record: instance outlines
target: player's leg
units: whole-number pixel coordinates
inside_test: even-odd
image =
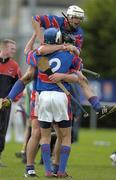
[[[36,118],[32,120],[32,129],[31,136],[27,145],[27,165],[31,165],[32,163],[34,166],[34,162],[36,154],[38,150],[38,146],[40,141],[41,135],[40,131],[40,127],[39,122],[37,118]]]
[[[27,144],[31,136],[31,133],[32,129],[30,119],[27,119],[26,122],[26,127],[24,136],[24,140],[23,145],[21,151],[21,152],[26,153]]]
[[[38,118],[32,120],[32,131],[31,136],[27,145],[27,158],[28,156],[27,161],[27,165],[34,165],[34,162],[35,158],[38,148],[39,143],[41,136],[39,124],[39,121],[36,119]]]
[[[15,109],[15,103],[13,102],[11,106],[11,108],[9,120],[8,127],[5,140],[7,141],[5,142],[10,142],[12,138],[12,127],[14,119]]]
[[[65,93],[55,92],[54,91],[52,102],[52,109],[54,116],[54,121],[58,123],[58,127],[60,128],[61,141],[60,156],[59,167],[57,175],[60,177],[65,177],[66,175],[65,171],[66,169],[67,163],[69,156],[71,147],[71,122],[70,120],[72,116],[71,110],[70,97],[67,97]],[[57,98],[57,102],[56,100]]]
[[[51,136],[51,124],[53,121],[54,120],[53,113],[54,105],[52,108],[53,103],[52,98],[54,97],[56,101],[56,96],[55,98],[54,95],[54,91],[44,91],[40,93],[39,98],[38,114],[39,120],[40,118],[41,135],[41,148],[42,156],[44,164],[45,171],[46,175],[46,177],[52,177],[51,160],[50,154],[51,154],[50,146]]]
[[[6,132],[8,127],[10,112],[10,107],[6,109],[1,109],[0,112],[0,160],[1,161],[1,157],[3,151],[5,147],[5,140]],[[0,165],[0,166],[4,166],[2,163],[2,162],[0,162]]]
[[[85,96],[86,97],[93,108],[97,113],[100,119],[102,116],[103,116],[107,114],[109,114],[115,111],[116,110],[116,106],[110,106],[112,107],[107,106],[103,106],[100,102],[99,98],[96,96],[91,88],[89,83],[86,77],[83,75],[81,71],[78,71],[77,74],[78,76],[77,81],[78,79],[77,84],[78,82],[81,87]]]
[[[51,152],[50,148],[51,134],[51,124],[50,122],[46,122],[40,121],[41,133],[41,149],[43,161],[44,163],[45,173],[47,177],[51,177],[52,172],[51,167],[51,158],[50,156]]]
[[[24,141],[20,152],[17,152],[15,153],[16,157],[21,158],[23,163],[27,163],[26,152],[27,144],[31,136],[31,131],[32,127],[31,126],[30,119],[27,119],[26,121],[26,125],[24,135]]]
[[[31,108],[30,119],[31,117],[32,131],[31,136],[27,145],[26,153],[27,157],[27,161],[26,170],[25,177],[28,176],[34,177],[37,176],[35,170],[34,163],[36,155],[38,150],[38,146],[40,141],[41,135],[40,131],[40,127],[37,115],[38,99],[38,93],[36,91],[32,91],[31,102],[30,104]]]
[[[54,157],[52,161],[52,172],[55,174],[57,174],[57,172],[59,168],[60,153],[62,139],[61,138],[61,134],[60,130],[58,126],[59,125],[55,123],[53,126],[55,130],[57,138],[55,144],[53,154],[54,152]]]
[[[29,174],[29,175],[33,177],[34,176],[36,176],[34,164],[35,159],[38,149],[39,142],[41,137],[39,122],[37,119],[38,118],[36,118],[32,120],[32,131],[31,136],[28,142],[26,152],[27,159],[26,172],[25,176]]]
[[[23,108],[21,106],[20,107],[16,101],[15,105],[15,109],[14,120],[13,119],[14,123],[14,130],[15,138],[16,142],[21,143],[23,143],[24,139],[24,122],[26,118],[24,120],[24,115],[23,114],[25,113]]]
[[[51,142],[50,143],[51,155],[52,161],[54,158],[54,148],[56,141],[57,138],[56,133],[53,127],[51,129]]]
[[[65,121],[61,121],[59,124],[60,132],[61,132],[62,142],[61,146],[60,155],[59,168],[57,173],[58,177],[67,177],[68,175],[66,174],[66,170],[68,159],[70,154],[71,146],[71,123],[70,119],[69,121],[63,120]]]

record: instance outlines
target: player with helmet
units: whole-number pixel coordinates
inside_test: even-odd
[[[32,23],[35,30],[37,36],[39,40],[39,42],[43,44],[43,40],[44,38],[42,36],[40,27],[44,27],[46,29],[50,27],[54,27],[58,28],[62,31],[63,37],[62,37],[64,42],[70,44],[68,43],[72,44],[70,48],[74,54],[80,55],[81,49],[83,44],[84,34],[83,30],[80,26],[81,23],[84,19],[84,10],[79,7],[75,5],[71,5],[73,6],[69,6],[69,9],[68,7],[66,15],[65,17],[64,13],[62,17],[54,16],[55,15],[45,16],[34,16],[34,19],[32,19]],[[54,156],[52,168],[53,168],[53,172],[56,173],[58,169],[59,165],[59,157],[58,155],[60,151],[60,142],[61,144],[60,138],[57,138],[57,139],[54,150]],[[40,50],[41,54],[45,55],[56,51],[59,50],[59,45],[57,45],[55,44],[50,46],[50,43],[48,47],[47,46],[47,45],[42,47]],[[55,128],[57,133],[58,135],[58,131],[56,126]],[[60,137],[59,134],[58,137]]]
[[[71,129],[70,112],[66,111],[71,108],[70,107],[69,99],[65,94],[56,84],[51,82],[46,74],[43,73],[39,71],[39,73],[36,77],[40,76],[37,82],[36,89],[40,94],[39,93],[39,97],[38,118],[40,119],[40,123],[41,129],[42,134],[41,134],[43,139],[41,140],[43,157],[44,162],[46,171],[46,176],[48,177],[52,177],[50,160],[49,154],[50,152],[49,146],[50,132],[51,121],[52,123],[53,119],[57,121],[63,134],[62,141],[61,161],[60,162],[58,176],[61,177],[67,176],[65,173],[66,166],[70,151],[71,137]],[[61,73],[69,72],[69,69],[75,68],[73,69],[78,70],[80,67],[78,63],[80,60],[78,57],[71,54],[67,51],[60,51],[50,54],[47,56],[51,63],[51,67],[55,69],[60,73],[63,72]],[[44,34],[45,39],[45,43],[53,43],[51,44],[61,43],[62,38],[59,29],[51,28],[52,29],[47,29]],[[17,82],[11,92],[9,93],[8,98],[12,99],[13,100],[16,95],[20,91],[22,91],[25,85],[29,80],[30,75],[30,73],[28,77],[24,76],[21,80]],[[30,52],[28,53],[27,58],[27,63],[32,66],[32,71],[37,66],[38,62],[41,57],[38,53],[39,49],[36,50],[38,51]],[[46,102],[43,106],[43,102],[46,100],[49,101],[50,93],[52,97],[53,95],[54,107],[54,116],[51,111],[50,114],[52,115],[45,116],[48,112],[46,107],[50,104]],[[65,87],[69,89],[70,91],[70,86],[68,83],[64,83]],[[41,112],[41,108],[45,108],[45,110]],[[68,56],[67,57],[64,61],[64,55]],[[52,63],[53,59],[55,61],[55,65],[54,67],[54,62]],[[68,64],[67,62],[67,58],[69,59]],[[75,61],[73,61],[73,58],[75,58]],[[63,98],[63,101],[61,101],[61,98]],[[33,76],[34,72],[32,72]],[[65,79],[65,75],[64,77],[64,81]],[[40,102],[41,100],[42,98],[42,102]],[[72,76],[73,78],[73,75],[69,75]],[[50,117],[55,116],[52,118]],[[51,34],[51,39],[50,37]],[[46,95],[43,94],[45,93]],[[58,104],[61,103],[60,105]],[[45,141],[43,140],[46,139]]]
[[[72,28],[72,30],[78,29],[77,28],[80,24],[82,20],[83,22],[85,15],[84,14],[84,10],[79,7],[75,5],[72,5],[71,7],[70,5],[67,11],[67,16],[69,23],[69,27],[68,27],[70,31],[70,25]]]
[[[57,175],[59,177],[65,177],[67,176],[65,172],[66,168],[67,161],[70,153],[71,137],[71,124],[70,113],[68,110],[70,110],[70,103],[69,99],[66,95],[56,84],[51,82],[48,77],[45,73],[43,74],[39,69],[39,80],[37,84],[37,89],[39,93],[38,117],[40,122],[41,132],[41,147],[44,164],[45,169],[47,178],[48,177],[52,177],[53,176],[51,168],[50,157],[50,144],[51,128],[51,124],[54,120],[58,125],[61,132],[62,138],[61,150],[60,155],[59,169]],[[56,72],[61,73],[68,73],[70,69],[74,68],[75,70],[79,70],[80,68],[78,61],[80,61],[80,59],[67,51],[58,51],[51,54],[47,55],[48,60],[49,58],[49,63],[51,64],[51,68]],[[62,38],[61,33],[59,29],[51,28],[44,31],[44,42],[52,44],[61,43]],[[30,64],[35,67],[39,62],[39,57],[41,61],[41,57],[38,56],[34,54],[28,55],[27,62]],[[69,91],[70,89],[70,85],[65,82],[64,85]],[[65,55],[66,59],[63,59]],[[74,60],[75,57],[75,62]]]
[[[52,27],[59,28],[63,34],[63,36],[64,42],[73,43],[73,45],[77,47],[78,52],[78,56],[80,54],[83,42],[84,35],[83,30],[80,26],[81,23],[84,19],[84,10],[79,7],[75,5],[72,5],[71,7],[70,5],[67,11],[67,16],[64,17],[64,16],[61,17],[53,15],[46,16],[48,15],[40,16],[36,15],[32,20],[35,31],[40,43],[43,43],[44,39],[41,33],[41,27],[43,27],[45,29]],[[52,53],[52,49],[51,47],[51,51]],[[50,47],[49,50],[50,52]],[[47,55],[47,52],[46,53]]]
[[[46,29],[50,27],[55,27],[60,28],[63,34],[63,40],[64,42],[73,44],[72,49],[73,52],[79,55],[81,55],[80,54],[82,47],[84,38],[84,34],[83,30],[80,26],[83,21],[85,17],[85,13],[83,9],[76,5],[71,5],[67,10],[66,16],[63,14],[62,18],[54,15],[46,16],[48,15],[40,16],[34,16],[34,19],[32,19],[33,25],[34,28],[40,42],[41,43],[43,43],[43,39],[44,39],[41,34],[41,27],[45,28]],[[87,90],[87,93],[91,91],[89,87],[88,86],[88,82],[86,78],[83,79],[83,76],[81,72],[79,72],[78,75],[78,82],[82,89]],[[52,45],[50,48],[50,46],[43,48],[40,49],[41,53],[45,55],[46,54],[51,53],[58,49],[58,45]],[[88,95],[88,99],[96,111],[98,111],[95,104],[96,104],[99,102],[98,97],[97,98],[94,94],[89,96]],[[104,107],[102,112],[102,108],[99,112],[99,116],[103,116],[101,115],[105,113],[103,112],[107,112],[110,110],[106,107]],[[57,160],[56,162],[54,158],[54,165],[53,169],[58,169],[58,162]],[[60,77],[56,77],[54,78],[58,78]],[[76,46],[76,50],[75,48]],[[86,93],[85,91],[84,93]]]
[[[74,5],[73,5],[69,6],[69,7],[67,11],[67,16],[71,17],[69,18],[76,17],[77,17],[83,20],[84,16],[84,10],[78,6]]]
[[[67,51],[57,51],[57,52],[47,55],[48,59],[50,60],[51,68],[55,69],[55,72],[57,72],[57,74],[60,74],[60,79],[57,81],[61,80],[65,81],[64,86],[70,90],[70,85],[66,83],[67,82],[74,82],[78,82],[78,76],[75,74],[63,74],[69,72],[69,69],[74,70],[79,70],[80,66],[80,59]],[[46,117],[50,117],[42,113],[47,113],[47,108],[43,107],[49,104],[43,104],[43,102],[41,102],[39,107],[38,116],[40,120],[40,124],[43,132],[44,137],[42,149],[43,149],[43,157],[46,170],[46,173],[47,177],[51,177],[51,169],[49,157],[50,150],[49,149],[49,142],[48,144],[49,138],[49,126],[51,122],[54,119],[50,118],[50,122],[48,124]],[[63,156],[64,151],[60,151],[62,155],[59,156],[63,159],[62,160],[60,159],[59,169],[58,172],[58,176],[62,177],[66,176],[65,172],[67,159],[68,159],[70,148],[70,135],[69,120],[69,116],[63,116],[60,120],[58,117],[63,108],[65,108],[65,114],[66,112],[66,103],[60,110],[56,111],[57,116],[57,120],[59,123],[62,119],[66,121],[62,124],[61,122],[61,129],[63,129],[63,133],[66,133],[64,137],[65,139],[66,140],[62,139],[63,146],[63,150],[64,148],[68,155],[64,154]],[[45,96],[46,91],[50,92],[55,90],[58,94],[60,93],[59,97],[61,94],[66,97],[63,92],[58,88],[54,82],[54,78],[53,77],[56,73],[49,78],[46,74],[43,74],[40,70],[39,74],[39,78],[37,84],[37,91],[42,93],[39,96],[39,102],[45,100],[44,98],[47,96],[47,100],[49,100],[49,96],[50,94]],[[55,43],[61,42],[61,34],[59,30],[60,29],[51,28],[47,30],[46,30],[44,34],[46,39],[45,43]],[[29,81],[30,73],[28,77],[24,76],[21,80],[17,82],[12,90],[8,96],[11,100],[24,88],[24,84],[28,83],[27,82],[27,78]],[[39,47],[36,51],[28,53],[27,60],[28,64],[31,64],[32,68],[38,65],[38,61],[42,58],[39,54],[38,56]],[[95,104],[96,108],[101,109],[102,107],[98,100]],[[67,137],[67,133],[65,132],[63,128],[68,128],[68,140]],[[47,148],[48,155],[46,158],[46,150]],[[55,106],[57,109],[57,105],[54,99]],[[64,145],[69,146],[65,149]],[[47,129],[47,136],[45,129]],[[64,161],[64,157],[65,155],[66,159]],[[63,59],[65,55],[66,59]],[[43,111],[43,108],[45,108],[45,111]],[[64,127],[65,125],[67,123],[66,127]],[[52,36],[50,39],[50,35]],[[89,91],[89,95],[90,97],[90,93]],[[57,93],[55,94],[57,97]],[[56,98],[56,100],[58,99],[60,98]],[[65,101],[61,101],[59,102],[63,102]],[[56,116],[53,117],[56,118]],[[46,37],[48,36],[49,38]],[[54,115],[50,116],[51,117]]]

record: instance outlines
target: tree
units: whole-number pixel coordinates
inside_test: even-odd
[[[105,78],[116,78],[116,24],[115,26],[116,20],[116,15],[115,10],[116,6],[115,4],[115,0],[104,0],[106,1],[100,0],[89,0],[89,3],[88,0],[85,6],[85,10],[87,18],[86,22],[84,24],[85,36],[85,40],[83,52],[82,57],[83,55],[83,59],[85,59],[84,64],[90,69],[98,72]]]

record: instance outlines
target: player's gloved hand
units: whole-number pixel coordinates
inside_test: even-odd
[[[5,98],[1,100],[3,101],[0,103],[0,106],[1,104],[0,109],[2,108],[6,108],[10,106],[11,104],[11,100],[9,98]]]

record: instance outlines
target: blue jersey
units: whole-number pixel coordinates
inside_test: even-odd
[[[62,31],[65,31],[65,27],[66,27],[68,22],[67,21],[64,17],[60,17],[52,15],[48,16],[47,15],[41,16],[36,15],[34,18],[37,22],[40,22],[40,26],[44,28],[45,29],[53,27],[58,28]],[[72,35],[74,35],[76,42],[75,40],[75,44],[79,50],[80,51],[82,47],[84,36],[84,35],[83,31],[81,27],[77,27],[74,31],[71,32]]]
[[[75,56],[67,51],[57,51],[53,53],[45,56],[49,59],[49,64],[53,72],[62,73],[69,73],[73,70],[79,70],[80,68],[81,63],[81,59],[76,56]],[[37,79],[36,90],[40,92],[41,91],[62,91],[55,83],[51,83],[47,75],[40,70],[39,71],[39,66],[38,68],[38,72]],[[28,64],[34,66],[32,67],[37,67],[38,65],[38,63],[42,56],[39,55],[34,52],[30,51],[32,52],[29,52],[26,59]],[[70,85],[68,83],[64,82],[63,81],[64,86],[69,90],[70,90]]]

